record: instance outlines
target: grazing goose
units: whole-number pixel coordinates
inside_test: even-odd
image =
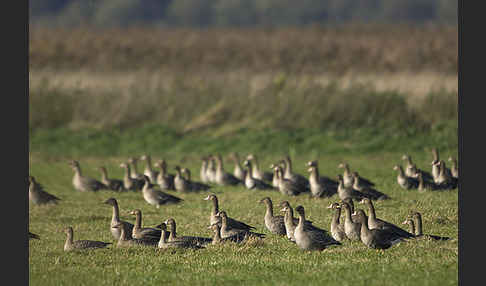
[[[271,233],[281,235],[286,235],[286,230],[285,225],[284,218],[285,217],[280,215],[274,216],[273,211],[273,204],[270,198],[266,197],[261,200],[260,199],[260,203],[264,203],[266,207],[266,210],[264,218],[264,223],[266,227]]]
[[[191,187],[189,181],[185,179],[182,175],[181,169],[180,166],[175,166],[174,169],[176,170],[176,174],[174,178],[174,186],[176,191],[181,192],[187,192],[191,191]]]
[[[449,161],[452,163],[452,167],[450,169],[452,177],[458,179],[459,175],[457,159],[452,157],[449,157],[448,160]]]
[[[120,238],[121,232],[121,228],[115,227],[114,226],[123,221],[126,225],[128,238],[132,238],[132,233],[134,226],[133,224],[120,220],[119,210],[119,206],[117,200],[114,198],[110,198],[103,202],[105,203],[104,204],[112,205],[112,219],[110,225],[110,231],[115,239],[117,240]]]
[[[45,191],[43,186],[39,183],[37,182],[33,176],[29,176],[29,201],[30,201],[34,204],[38,205],[51,204],[57,204],[60,199],[57,197]]]
[[[416,167],[416,164],[413,163],[410,155],[405,154],[402,156],[402,160],[405,160],[407,165],[405,167],[405,175],[408,177],[417,178],[418,174],[421,173],[425,181],[433,181],[433,176],[429,173]]]
[[[353,185],[353,189],[354,189],[361,192],[364,196],[369,198],[373,200],[386,200],[391,198],[387,195],[377,190],[365,183],[363,183],[362,179],[359,175],[358,172],[353,172],[354,181]]]
[[[339,174],[337,178],[338,180],[338,186],[337,191],[338,195],[341,200],[350,199],[361,200],[365,195],[359,191],[354,189],[352,185],[348,187],[345,186],[343,176]]]
[[[231,227],[228,223],[228,217],[225,211],[221,211],[217,214],[221,219],[221,227],[220,231],[222,239],[233,236],[247,237],[260,238],[264,238],[265,234],[258,233],[252,232],[248,230],[236,228]]]
[[[403,240],[403,238],[391,230],[389,229],[370,229],[368,226],[368,221],[365,214],[363,210],[359,209],[357,211],[357,219],[361,225],[360,234],[360,239],[367,247],[375,249],[388,249],[393,245]]]
[[[244,241],[246,237],[245,236],[237,235],[230,236],[225,238],[221,238],[220,228],[221,228],[219,224],[214,224],[207,227],[213,231],[213,235],[211,244],[214,245],[229,242],[240,243]]]
[[[106,167],[103,166],[98,168],[101,173],[101,183],[103,183],[106,187],[107,189],[117,191],[125,191],[124,184],[122,180],[116,179],[112,179],[108,178],[107,170]]]
[[[309,166],[308,171],[310,173],[309,178],[310,189],[312,196],[317,198],[326,197],[330,197],[337,193],[338,182],[335,181],[329,178],[324,176],[320,176],[318,170],[317,161],[310,161],[306,164]]]
[[[327,231],[315,229],[311,230],[304,228],[305,220],[305,212],[303,207],[299,205],[295,209],[299,216],[299,222],[294,231],[294,235],[296,244],[303,250],[322,250],[326,248],[331,245],[341,245],[341,243],[328,234]]]
[[[258,158],[255,154],[248,154],[246,159],[252,162],[253,169],[252,170],[252,174],[253,178],[260,180],[269,182],[274,180],[274,173],[268,172],[263,172],[260,170]]]
[[[128,158],[127,163],[130,167],[130,177],[133,179],[143,180],[143,174],[139,173],[138,170],[137,166],[138,162],[138,159],[133,157],[129,157],[131,158]]]
[[[162,234],[158,243],[158,249],[181,248],[199,249],[204,248],[204,247],[198,244],[192,240],[177,240],[169,241],[167,233],[167,226],[164,222],[163,224],[162,222],[161,227]]]
[[[106,189],[105,185],[103,184],[99,181],[95,179],[83,176],[81,170],[81,168],[79,162],[75,160],[71,160],[69,163],[74,172],[74,176],[72,180],[72,183],[75,189],[81,192],[96,191],[103,189]]]
[[[389,222],[383,220],[376,217],[375,209],[371,200],[367,198],[363,198],[360,202],[360,204],[365,204],[368,208],[368,214],[369,214],[367,222],[367,227],[369,227],[369,229],[376,229],[389,230],[399,236],[403,238],[412,238],[415,236],[411,233],[410,233],[403,229]]]
[[[344,218],[345,216],[344,224],[344,230],[347,238],[351,240],[360,240],[361,223],[359,222],[357,217],[355,217],[353,221],[353,219],[350,204],[344,202],[341,204],[341,208],[344,209]]]
[[[145,154],[140,157],[140,160],[145,161],[146,161],[146,165],[143,174],[149,177],[152,183],[157,181],[157,177],[159,172],[153,170],[152,166],[151,157],[150,155]]]
[[[145,182],[142,178],[142,180],[136,178],[132,178],[130,175],[131,167],[130,169],[130,164],[124,163],[120,163],[120,167],[125,169],[123,181],[124,188],[127,190],[137,191],[142,189]]]
[[[154,186],[150,183],[150,179],[146,176],[144,176],[145,182],[143,189],[142,188],[143,197],[148,204],[155,205],[158,209],[160,205],[169,204],[174,204],[182,202],[183,200],[177,197],[163,192],[159,190],[154,189]]]
[[[457,188],[458,183],[458,179],[453,177],[450,170],[446,168],[444,160],[440,160],[434,164],[438,165],[439,171],[438,175],[435,181],[437,185],[438,185],[440,189],[449,190],[451,190]]]
[[[186,175],[186,179],[189,183],[190,187],[190,190],[195,191],[205,191],[210,189],[212,187],[208,185],[200,182],[192,181],[191,178],[191,174],[190,170],[186,168],[182,168],[181,170],[181,174],[185,174]]]
[[[409,224],[412,233],[414,233],[415,237],[420,238],[425,238],[435,240],[448,240],[451,238],[449,237],[444,237],[435,235],[423,234],[422,225],[422,220],[421,215],[419,212],[415,212],[412,214],[412,218],[408,218],[402,223],[405,224]]]
[[[302,186],[288,179],[285,179],[283,175],[283,171],[281,167],[277,165],[276,170],[276,175],[278,182],[278,190],[284,195],[295,196],[301,193],[302,189],[301,190]]]
[[[88,240],[78,240],[74,241],[73,228],[70,226],[66,228],[65,227],[64,231],[67,235],[66,241],[64,245],[64,251],[80,250],[89,249],[104,248],[113,243],[109,242],[107,242]]]
[[[392,170],[398,171],[397,180],[398,183],[400,187],[406,190],[408,190],[418,188],[418,180],[414,178],[406,176],[401,165],[395,165]]]
[[[288,201],[285,201],[281,202],[280,207],[282,207],[281,212],[284,212],[284,220],[286,232],[286,236],[290,241],[295,242],[294,232],[296,227],[299,222],[299,218],[294,218],[293,214],[293,210]],[[312,225],[312,221],[306,220],[305,219],[304,226],[306,230],[319,229]]]
[[[248,168],[248,172],[245,172],[244,184],[246,188],[250,190],[254,189],[263,190],[268,190],[275,189],[270,185],[262,180],[256,179],[253,176],[253,166],[250,160],[245,160],[243,164]]]
[[[156,182],[162,190],[175,190],[174,181],[175,176],[173,174],[169,174],[167,171],[167,165],[166,161],[164,159],[160,160],[159,160],[154,163],[154,166],[160,169],[160,170],[156,179]]]
[[[309,181],[303,176],[299,174],[293,172],[292,166],[292,162],[290,158],[290,156],[285,156],[284,160],[282,161],[284,165],[284,169],[283,176],[284,179],[287,179],[292,181],[299,186],[300,192],[305,192],[310,191]]]
[[[157,246],[158,242],[158,241],[151,238],[149,239],[141,239],[133,238],[126,222],[121,221],[112,227],[121,229],[120,230],[120,236],[117,243],[117,247],[122,247],[143,246]]]
[[[147,228],[149,227],[142,228],[142,214],[140,209],[136,209],[131,211],[128,214],[135,215],[136,219],[135,224],[132,230],[132,237],[138,239],[154,240],[158,242],[159,239],[161,234],[161,230],[157,228]]]
[[[40,239],[39,235],[32,233],[29,231],[28,233],[28,237],[29,241],[31,239],[36,239],[40,240]]]
[[[169,242],[180,241],[190,241],[191,243],[203,246],[212,242],[212,239],[210,238],[191,236],[177,236],[175,219],[171,218],[170,218],[165,221],[165,223],[170,229],[170,235],[168,236],[168,240]]]
[[[235,152],[231,152],[233,153],[230,153],[229,158],[234,162],[235,166],[233,173],[234,176],[241,181],[244,181],[246,174],[246,170],[244,170],[240,164],[240,161],[239,154]]]
[[[221,226],[221,220],[219,216],[218,217],[219,209],[219,205],[217,196],[213,194],[209,194],[204,200],[208,200],[212,202],[212,208],[210,216],[210,225],[217,224]],[[229,227],[237,229],[246,230],[248,231],[256,228],[240,221],[227,217],[227,222],[229,226]]]
[[[341,206],[337,203],[332,203],[331,205],[326,208],[329,208],[333,210],[334,210],[330,228],[332,237],[337,241],[341,242],[345,240],[346,238],[346,233],[345,233],[343,224],[341,224],[340,220],[341,210]]]
[[[208,179],[210,183],[216,183],[216,164],[215,159],[213,155],[209,155],[207,161],[208,159],[208,163],[206,171],[206,176]]]
[[[216,160],[216,168],[215,179],[215,183],[222,186],[232,186],[240,184],[243,181],[241,181],[233,175],[229,173],[228,173],[224,170],[223,163],[221,156],[221,155],[218,154],[214,159]]]

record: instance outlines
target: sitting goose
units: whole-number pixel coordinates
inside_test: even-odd
[[[140,160],[146,161],[146,165],[143,174],[149,177],[152,183],[157,181],[157,177],[159,172],[153,170],[152,166],[151,157],[150,155],[145,154],[140,157]]]
[[[354,178],[353,189],[360,191],[365,196],[373,200],[386,200],[391,198],[387,195],[375,189],[367,184],[362,182],[364,181],[362,179],[359,175],[356,171],[352,173]]]
[[[252,174],[253,178],[260,180],[269,182],[274,180],[274,173],[268,172],[262,172],[259,167],[259,163],[258,158],[255,154],[248,154],[246,159],[251,162],[253,163]],[[273,167],[270,168],[273,170]]]
[[[360,240],[361,223],[359,222],[357,217],[352,217],[351,207],[349,203],[343,202],[340,207],[344,209],[345,216],[344,225],[344,230],[347,238],[351,240]]]
[[[168,236],[168,240],[169,242],[180,241],[191,241],[191,243],[203,246],[212,242],[212,239],[210,238],[191,236],[177,236],[175,219],[171,218],[170,218],[165,221],[165,223],[170,229],[170,235]]]
[[[305,212],[303,206],[298,205],[295,210],[299,215],[299,222],[294,231],[295,242],[301,249],[306,250],[323,250],[331,245],[341,245],[340,241],[337,241],[324,230],[320,230],[316,229],[312,230],[307,229],[304,227],[305,219]]]
[[[107,242],[88,240],[78,240],[74,241],[73,238],[73,228],[70,226],[66,228],[65,227],[64,231],[67,235],[67,237],[66,241],[64,245],[64,251],[82,250],[87,249],[91,249],[104,248],[113,243],[109,242]]]
[[[302,189],[302,186],[288,179],[285,179],[283,175],[283,171],[281,167],[276,165],[275,170],[275,175],[278,181],[278,191],[284,195],[295,196],[301,193]]]
[[[232,186],[240,184],[243,181],[241,181],[233,175],[229,173],[226,172],[223,167],[223,162],[221,157],[222,156],[218,154],[216,157],[214,157],[216,164],[215,183],[222,186]]]
[[[452,167],[450,168],[452,177],[458,179],[459,175],[457,159],[449,156],[448,161],[452,162]]]
[[[340,220],[341,210],[341,206],[337,203],[332,203],[331,205],[326,208],[334,209],[334,212],[331,223],[331,227],[330,228],[332,237],[337,241],[341,242],[345,240],[346,238],[346,233],[345,233],[343,224],[341,224]]]
[[[290,158],[291,157],[287,155],[282,162],[284,164],[283,177],[285,179],[291,180],[292,181],[297,185],[299,186],[300,192],[305,192],[310,191],[309,181],[303,176],[299,174],[293,172],[292,166],[292,162]]]
[[[102,166],[97,169],[101,172],[101,183],[103,183],[105,185],[107,189],[117,191],[125,191],[124,184],[122,180],[116,179],[112,179],[108,178],[107,170],[106,167]]]
[[[143,189],[142,188],[143,197],[148,204],[155,205],[158,209],[160,205],[169,204],[174,204],[182,202],[183,200],[177,197],[163,192],[159,190],[154,189],[154,185],[150,184],[150,179],[146,176],[144,176],[145,182]]]
[[[160,169],[160,171],[159,171],[155,182],[157,183],[162,190],[175,190],[174,181],[175,176],[173,174],[169,174],[167,171],[167,165],[166,161],[164,159],[160,160],[159,160],[154,163],[154,166]]]
[[[104,204],[112,205],[112,219],[110,225],[110,231],[115,239],[118,240],[120,237],[121,233],[121,229],[114,226],[121,222],[125,223],[126,225],[128,238],[132,238],[132,233],[134,226],[133,224],[120,220],[119,212],[119,208],[117,200],[114,198],[110,198],[103,202],[105,203]]]
[[[117,247],[121,247],[142,246],[157,246],[158,242],[158,241],[151,238],[152,239],[142,239],[132,238],[131,234],[130,233],[129,228],[126,222],[121,221],[112,227],[120,229],[120,236],[117,243]]]
[[[439,168],[439,172],[435,181],[439,188],[445,190],[451,190],[457,188],[458,183],[458,179],[453,177],[450,170],[446,168],[445,163],[443,160],[439,160],[436,164]]]
[[[320,176],[318,170],[317,161],[310,161],[306,164],[309,166],[308,172],[310,173],[309,178],[310,190],[313,197],[321,198],[322,197],[330,197],[337,193],[338,182],[324,176]]]
[[[75,189],[81,192],[96,191],[103,189],[106,189],[106,186],[99,181],[95,179],[83,176],[81,170],[81,168],[79,162],[75,160],[71,160],[69,163],[74,172],[74,176],[72,180],[72,183]]]
[[[241,181],[244,181],[246,174],[246,170],[244,170],[240,164],[240,161],[239,154],[235,152],[231,152],[233,153],[230,153],[229,158],[234,162],[235,166],[233,173],[234,176]]]
[[[285,217],[280,215],[274,216],[273,211],[273,204],[270,198],[266,197],[261,200],[260,199],[260,203],[264,203],[266,207],[266,210],[264,218],[264,222],[265,226],[271,233],[281,235],[286,235],[286,230],[285,225],[284,218]]]
[[[231,227],[228,223],[228,217],[225,211],[221,211],[217,214],[221,219],[221,227],[220,231],[221,237],[222,239],[233,236],[246,237],[260,238],[264,238],[265,234],[258,233],[252,232],[248,230],[240,229]]]
[[[389,230],[399,236],[403,238],[412,238],[415,236],[411,233],[410,233],[403,229],[389,222],[376,218],[375,208],[374,208],[373,204],[370,199],[366,198],[363,198],[360,202],[360,204],[365,204],[368,208],[368,212],[369,214],[367,223],[367,227],[369,227],[369,229],[376,229]]]
[[[28,233],[28,237],[29,241],[31,239],[36,239],[40,240],[40,239],[39,235],[32,233],[29,231]]]
[[[130,157],[129,159],[128,157],[127,163],[130,167],[130,177],[133,179],[143,180],[143,174],[140,174],[137,169],[138,159],[134,157]]]
[[[279,179],[277,173],[278,169],[281,168],[281,167],[276,164],[271,164],[270,167],[273,173],[272,180],[272,185],[275,189],[279,189]]]
[[[190,190],[195,191],[205,191],[210,189],[212,187],[208,185],[200,182],[192,181],[191,178],[191,174],[190,170],[186,168],[182,168],[181,171],[181,173],[186,175],[186,179],[189,183],[190,187]]]
[[[422,227],[422,220],[421,215],[419,212],[415,212],[412,214],[412,218],[408,218],[402,223],[405,224],[409,224],[412,233],[414,233],[415,237],[420,238],[428,238],[434,240],[448,240],[451,238],[449,237],[444,237],[435,235],[423,234]]]
[[[43,186],[39,183],[37,182],[33,176],[29,176],[29,201],[36,205],[53,204],[57,204],[60,199],[57,197],[45,191]]]
[[[256,179],[253,176],[253,166],[250,160],[245,160],[243,164],[249,169],[245,172],[244,183],[245,187],[250,190],[254,189],[263,190],[268,190],[275,189],[270,185],[262,180]]]
[[[219,209],[219,205],[217,196],[213,194],[209,194],[204,200],[208,200],[212,202],[213,205],[210,216],[210,225],[217,224],[221,226],[221,220],[219,216],[218,217]],[[228,225],[232,228],[250,231],[248,230],[255,229],[256,228],[247,224],[237,220],[227,217],[227,221]]]
[[[142,189],[144,184],[145,183],[143,179],[141,180],[136,178],[132,178],[130,175],[131,170],[130,166],[131,165],[126,163],[122,163],[121,162],[120,167],[125,169],[123,181],[124,188],[127,190],[137,191]]]
[[[241,243],[248,237],[243,236],[235,235],[224,238],[225,239],[221,238],[220,228],[221,228],[219,224],[214,224],[207,227],[213,231],[213,235],[211,244],[214,245],[229,242]]]
[[[406,176],[401,165],[395,165],[392,170],[398,171],[397,181],[400,187],[406,190],[414,189],[418,187],[418,180],[414,178]]]
[[[146,227],[142,228],[142,214],[140,209],[136,209],[131,211],[128,214],[135,215],[136,219],[135,224],[132,230],[132,237],[137,239],[154,240],[158,242],[159,239],[161,234],[161,230],[157,228],[150,228]]]
[[[367,247],[375,249],[388,249],[393,245],[403,240],[403,238],[394,232],[389,229],[370,229],[368,226],[368,221],[365,214],[363,210],[359,209],[357,211],[357,219],[361,225],[360,234],[360,239]]]
[[[169,241],[167,233],[167,226],[164,222],[163,224],[162,222],[161,227],[162,234],[159,241],[157,245],[159,249],[178,248],[185,248],[198,249],[205,248],[192,240],[179,240]]]
[[[338,195],[341,200],[350,199],[361,200],[365,195],[359,191],[354,189],[352,186],[348,187],[345,186],[343,176],[339,174],[338,175],[338,186],[337,191]]]
[[[285,201],[281,202],[280,207],[282,207],[281,212],[284,212],[284,220],[286,232],[286,236],[290,241],[295,242],[294,232],[296,227],[299,222],[299,218],[294,218],[293,214],[293,210],[288,201]],[[304,226],[306,230],[319,229],[312,225],[312,221],[306,220],[305,219]]]
[[[338,166],[338,168],[342,168],[344,169],[342,177],[343,179],[343,186],[347,188],[348,187],[352,187],[352,186],[354,182],[354,177],[353,177],[349,167],[348,163],[340,163]]]

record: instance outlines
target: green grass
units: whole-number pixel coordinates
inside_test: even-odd
[[[309,220],[329,231],[332,213],[326,207],[338,198],[312,199],[306,195],[287,197],[273,191],[250,192],[242,187],[215,187],[210,191],[218,195],[221,209],[226,210],[230,216],[243,220],[267,235],[262,244],[213,246],[198,251],[184,250],[160,252],[150,248],[119,249],[113,246],[108,249],[68,253],[63,252],[65,234],[59,231],[64,227],[73,226],[75,239],[86,239],[113,241],[109,228],[112,208],[101,202],[113,196],[119,201],[122,219],[135,221],[127,212],[136,208],[142,209],[144,226],[153,226],[171,217],[176,218],[179,235],[211,236],[208,229],[210,204],[203,200],[206,194],[176,194],[185,200],[182,204],[158,209],[147,204],[140,193],[117,193],[106,191],[95,193],[77,193],[71,185],[72,171],[66,162],[70,154],[61,152],[58,156],[42,156],[31,153],[30,171],[49,191],[63,200],[56,206],[29,206],[29,230],[40,235],[41,239],[29,241],[29,281],[31,285],[57,285],[69,282],[73,285],[159,285],[163,283],[210,285],[242,284],[251,285],[458,285],[458,190],[420,194],[415,191],[404,191],[397,186],[393,165],[401,162],[402,151],[397,148],[390,151],[359,153],[300,152],[293,154],[295,172],[305,174],[305,161],[318,158],[321,175],[335,176],[342,171],[336,167],[342,161],[347,161],[352,169],[377,183],[377,188],[391,196],[391,200],[374,203],[378,217],[400,225],[411,209],[422,213],[425,233],[452,237],[452,240],[443,242],[413,241],[398,244],[383,252],[368,249],[361,242],[351,242],[319,252],[304,252],[285,239],[269,233],[263,225],[264,207],[256,202],[266,196],[271,197],[275,205],[288,199],[292,206],[303,205]],[[100,178],[95,168],[103,164],[107,167],[110,177],[121,178],[123,173],[118,164],[127,158],[120,156],[87,156],[79,158],[84,175]],[[197,180],[200,162],[199,157],[178,152],[169,155],[161,151],[160,155],[168,155],[170,172],[176,163],[190,169]],[[418,148],[409,153],[419,167],[430,171],[431,153]],[[265,168],[282,156],[275,153],[259,153],[261,166]],[[443,158],[457,155],[457,146],[439,149]],[[232,171],[233,165],[226,161],[225,170]],[[143,171],[143,165],[139,165],[139,171]]]

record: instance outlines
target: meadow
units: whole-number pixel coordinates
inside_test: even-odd
[[[405,191],[398,186],[393,165],[402,164],[401,155],[409,153],[419,168],[430,171],[431,148],[439,148],[441,159],[458,156],[458,131],[457,56],[457,31],[452,28],[401,29],[408,37],[400,37],[396,30],[376,28],[368,30],[354,27],[350,29],[311,29],[303,31],[210,31],[120,30],[104,31],[30,30],[29,151],[29,173],[62,201],[54,206],[29,205],[29,230],[42,238],[29,241],[29,285],[154,285],[165,283],[208,285],[244,284],[249,285],[458,285],[458,190],[419,193],[415,190]],[[377,216],[400,226],[411,210],[422,212],[424,233],[452,237],[447,241],[409,240],[384,251],[369,249],[360,242],[346,242],[319,252],[304,252],[285,238],[269,233],[263,223],[265,207],[257,202],[268,195],[273,201],[276,215],[280,201],[288,200],[292,207],[303,205],[309,220],[329,231],[333,211],[327,208],[337,197],[315,199],[305,195],[287,197],[276,191],[248,191],[243,186],[231,187],[213,186],[210,191],[218,196],[221,208],[231,216],[256,227],[256,231],[267,234],[261,243],[213,246],[198,250],[158,251],[154,248],[109,248],[83,252],[63,252],[66,235],[61,230],[68,225],[74,227],[74,239],[91,239],[116,243],[109,232],[112,210],[103,201],[111,197],[118,199],[122,218],[133,223],[135,218],[127,213],[137,208],[142,210],[144,226],[154,226],[171,217],[176,220],[179,234],[210,237],[209,223],[210,203],[203,200],[209,192],[193,193],[172,193],[184,199],[183,203],[157,209],[144,201],[140,192],[114,192],[78,193],[71,184],[73,173],[67,162],[72,159],[79,160],[84,175],[99,179],[98,166],[106,166],[110,178],[122,178],[124,170],[118,166],[130,156],[152,155],[152,161],[162,158],[167,160],[169,173],[178,165],[189,169],[198,181],[202,155],[221,153],[225,170],[232,173],[234,166],[226,156],[233,151],[245,156],[249,153],[258,154],[262,170],[289,154],[292,158],[294,171],[307,177],[305,162],[318,159],[320,174],[334,178],[342,172],[338,163],[346,162],[361,175],[374,181],[377,188],[393,199],[375,203]],[[361,78],[371,75],[366,82],[344,82],[342,78]],[[141,172],[145,165],[141,162],[138,167]]]

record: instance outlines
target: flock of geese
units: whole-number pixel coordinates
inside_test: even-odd
[[[250,153],[242,163],[237,153],[231,153],[230,158],[236,164],[233,173],[225,172],[221,155],[203,157],[200,172],[200,181],[193,180],[189,169],[174,166],[175,174],[169,174],[165,160],[156,161],[153,169],[150,155],[144,155],[139,158],[146,163],[144,172],[140,174],[137,170],[137,158],[130,158],[119,166],[125,170],[123,179],[109,178],[106,167],[100,167],[101,179],[97,180],[83,175],[78,161],[73,160],[68,163],[74,172],[72,183],[76,191],[83,192],[95,192],[101,190],[109,190],[117,192],[132,191],[141,192],[146,202],[158,208],[162,205],[177,204],[184,200],[164,191],[187,192],[209,191],[213,185],[226,186],[242,185],[249,190],[275,190],[286,196],[294,196],[306,193],[315,198],[338,196],[340,200],[327,207],[334,212],[329,231],[318,227],[306,219],[304,206],[300,205],[295,208],[298,218],[294,217],[294,210],[287,200],[279,203],[281,215],[274,215],[273,203],[270,197],[265,197],[259,202],[267,207],[264,218],[265,228],[272,234],[283,236],[303,250],[322,250],[332,245],[341,245],[348,240],[360,241],[368,247],[376,249],[386,249],[399,242],[423,237],[434,240],[446,240],[450,237],[423,234],[421,214],[413,211],[402,224],[408,225],[409,231],[377,217],[373,201],[391,199],[388,195],[377,190],[371,180],[362,177],[356,172],[351,172],[348,163],[341,163],[338,167],[343,169],[343,174],[339,174],[335,180],[319,174],[317,160],[307,162],[309,178],[292,171],[292,162],[289,156],[270,166],[272,172],[261,171],[256,155]],[[211,202],[212,206],[209,218],[209,228],[213,233],[213,237],[184,236],[177,234],[175,218],[168,218],[159,225],[152,227],[142,227],[142,211],[137,209],[130,212],[135,218],[135,224],[120,220],[119,204],[114,197],[103,202],[112,207],[112,218],[109,228],[117,247],[141,245],[163,248],[185,248],[200,249],[209,244],[232,243],[243,243],[253,240],[263,240],[266,234],[255,232],[256,228],[229,216],[227,212],[221,209],[216,195],[211,193],[203,199]],[[393,167],[398,171],[397,182],[405,190],[416,189],[420,192],[450,190],[458,188],[458,171],[457,160],[449,157],[453,167],[447,168],[444,161],[439,159],[438,150],[434,148],[431,173],[416,167],[409,155],[405,155],[401,158],[406,162],[405,170],[400,164]],[[29,201],[37,205],[58,203],[60,199],[46,191],[42,185],[35,180],[34,176],[29,176]],[[90,240],[74,240],[73,227],[64,228],[67,237],[64,246],[65,251],[84,249],[104,248],[113,243]],[[364,205],[368,213],[361,209],[355,209],[354,202]],[[38,235],[29,232],[29,239],[41,239]],[[343,211],[344,219],[340,219]]]

